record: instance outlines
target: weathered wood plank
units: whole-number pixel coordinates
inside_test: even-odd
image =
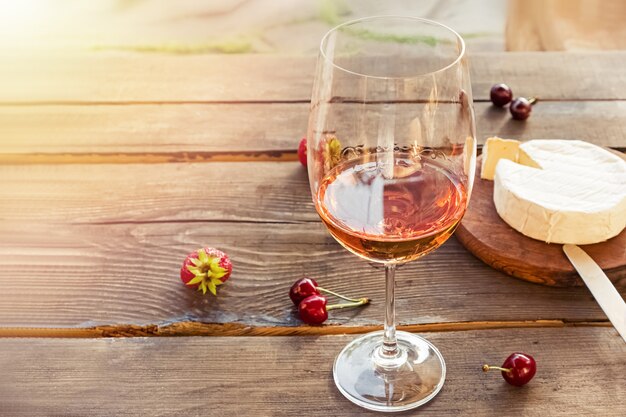
[[[89,339],[0,339],[0,366],[3,375],[0,379],[0,413],[11,416],[76,415],[109,416],[166,415],[189,416],[289,416],[303,414],[318,416],[338,415],[347,416],[380,415],[352,405],[334,387],[331,370],[333,358],[352,336],[324,336],[320,337],[261,337]],[[621,371],[626,365],[626,348],[612,328],[565,328],[560,329],[532,329],[450,332],[426,335],[442,350],[448,369],[446,384],[435,400],[419,409],[419,415],[544,416],[597,415],[608,416],[624,416],[626,389]],[[486,362],[498,364],[512,351],[522,351],[533,355],[538,363],[537,376],[523,388],[508,386],[497,373],[484,374],[480,366]]]
[[[294,159],[298,141],[306,132],[309,105],[305,103],[287,104],[210,104],[103,106],[30,106],[0,107],[0,161],[7,163],[101,163],[209,161],[232,159],[244,157],[250,160]],[[577,138],[603,146],[626,147],[626,101],[608,101],[604,102],[544,102],[537,104],[531,118],[525,122],[512,120],[507,110],[493,107],[488,103],[476,103],[475,107],[479,142],[492,135],[522,139],[541,138]]]
[[[86,328],[110,325],[157,325],[161,327],[180,322],[187,323],[170,329],[129,329],[127,334],[213,334],[232,330],[231,334],[248,334],[249,326],[266,328],[301,326],[286,292],[294,280],[305,275],[314,276],[320,284],[348,295],[371,297],[374,302],[365,308],[333,312],[328,323],[356,327],[380,325],[384,314],[383,270],[372,267],[338,245],[320,223],[272,224],[202,222],[103,224],[44,224],[26,221],[17,221],[0,225],[0,289],[0,326],[7,328],[40,327]],[[454,238],[436,252],[401,268],[398,273],[397,306],[400,323],[408,325],[486,321],[554,320],[543,325],[559,325],[569,322],[607,320],[586,288],[550,288],[513,279],[490,268],[467,252]],[[216,298],[185,288],[178,278],[180,265],[187,252],[206,245],[216,246],[230,254],[234,265],[233,275]],[[236,327],[225,329],[195,327],[192,322],[227,324]],[[626,294],[626,276],[616,282],[621,293]],[[108,329],[110,335],[125,334],[123,329]],[[337,329],[329,328],[320,332],[337,333]],[[293,330],[280,330],[277,334],[286,334]]]
[[[176,221],[214,222],[225,221],[275,221],[284,222],[317,221],[318,217],[313,207],[306,170],[298,163],[250,163],[183,164],[61,165],[0,166],[0,222],[20,220],[45,222],[49,224],[94,222],[98,223]]]
[[[305,137],[309,104],[224,104],[218,105],[185,104],[181,105],[28,106],[0,107],[0,153],[141,153],[212,152],[236,151],[241,152],[295,150],[300,137]]]
[[[27,54],[16,56],[0,68],[0,102],[9,103],[48,102],[79,102],[83,103],[122,102],[186,102],[235,101],[309,101],[314,68],[314,58],[259,55],[224,56],[220,55],[180,56],[117,52],[87,51],[80,54]],[[470,56],[475,99],[486,100],[492,83],[507,82],[517,95],[532,96],[555,100],[626,99],[626,52],[565,53],[559,52],[479,53]]]

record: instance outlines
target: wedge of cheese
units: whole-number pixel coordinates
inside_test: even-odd
[[[482,157],[481,178],[493,181],[497,162],[501,159],[507,159],[513,161],[517,161],[520,142],[516,140],[508,139],[504,139],[497,137],[490,137],[487,140],[483,148]]]
[[[519,148],[518,163],[502,158],[496,164],[493,202],[500,217],[513,228],[527,236],[550,243],[589,244],[604,241],[618,235],[626,225],[626,162],[618,156],[600,147],[578,140],[532,140],[521,144]]]

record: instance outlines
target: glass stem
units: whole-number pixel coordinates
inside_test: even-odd
[[[385,265],[386,285],[385,317],[382,352],[385,357],[397,357],[399,353],[398,351],[396,335],[395,308],[395,278],[396,264],[389,263]]]

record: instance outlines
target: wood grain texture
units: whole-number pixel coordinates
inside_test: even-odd
[[[493,181],[481,179],[478,174],[475,179],[470,206],[456,232],[457,238],[472,253],[492,267],[509,275],[525,280],[546,285],[561,286],[585,286],[575,269],[563,253],[561,244],[548,244],[525,236],[512,228],[499,217],[493,202]],[[626,279],[626,229],[617,236],[607,241],[591,245],[581,245],[582,249],[589,254],[600,267],[614,280]],[[477,173],[481,171],[482,156],[478,156]],[[620,154],[625,160],[626,155]]]
[[[201,222],[240,221],[255,222],[291,222],[318,221],[311,198],[306,170],[297,162],[289,163],[268,162],[264,163],[251,162],[247,163],[126,164],[44,165],[0,165],[0,223],[20,220],[44,222],[48,224],[71,223],[167,222],[172,221]]]
[[[5,153],[124,153],[128,154],[194,152],[216,152],[233,151],[242,152],[295,150],[300,137],[305,137],[309,104],[207,104],[149,105],[51,106],[0,106],[0,152]]]
[[[345,400],[333,385],[331,369],[333,358],[352,336],[323,336],[319,337],[191,338],[71,339],[0,339],[0,367],[3,373],[0,383],[0,414],[15,416],[83,415],[102,416],[172,415],[183,416],[233,416],[240,415],[285,416],[300,415],[303,411],[312,416],[372,416],[380,414],[363,410]],[[419,409],[419,415],[447,416],[468,415],[493,416],[560,416],[583,415],[624,416],[626,389],[621,371],[626,365],[626,347],[612,328],[561,328],[452,332],[426,335],[440,349],[446,361],[448,370],[446,384],[440,394],[429,404]],[[507,385],[498,373],[484,374],[480,368],[483,363],[499,364],[513,350],[532,354],[538,363],[538,373],[527,386],[520,388]]]
[[[296,149],[299,139],[305,135],[309,108],[308,103],[272,104],[241,104],[115,105],[85,106],[0,106],[0,162],[13,164],[22,163],[145,163],[244,160],[296,160]],[[626,147],[626,101],[585,102],[565,101],[537,103],[531,118],[524,122],[512,120],[507,110],[494,107],[488,103],[475,103],[475,109],[479,144],[487,137],[495,135],[520,139],[543,138],[576,138],[603,146]]]
[[[49,224],[26,221],[16,221],[0,226],[0,289],[0,326],[7,328],[38,327],[81,328],[114,325],[160,326],[152,331],[138,330],[154,333],[170,324],[181,322],[191,324],[172,329],[172,333],[211,334],[201,327],[193,328],[194,323],[225,324],[238,326],[236,335],[252,332],[248,327],[293,327],[302,326],[286,293],[294,280],[306,275],[314,277],[320,284],[347,295],[371,297],[372,304],[363,308],[333,312],[328,324],[355,327],[380,325],[384,314],[384,273],[349,253],[334,241],[320,223],[285,224],[210,222],[133,222],[117,224]],[[437,250],[420,260],[402,267],[398,271],[397,298],[398,319],[401,324],[469,323],[479,321],[558,320],[561,324],[607,320],[586,288],[550,288],[512,279],[487,266],[467,252],[454,238]],[[218,247],[230,254],[234,265],[233,276],[215,298],[184,287],[179,278],[180,265],[186,253],[206,245]],[[626,295],[626,279],[616,282],[619,292]],[[338,332],[332,328],[321,328],[321,332]]]
[[[95,51],[87,51],[79,54],[25,54],[16,56],[0,68],[0,103],[56,103],[187,102],[238,101],[309,101],[315,65],[314,58],[259,55],[205,55],[187,56]],[[589,100],[626,99],[626,52],[563,53],[555,52],[549,53],[522,52],[518,53],[478,53],[470,56],[474,98],[487,101],[490,85],[506,81],[517,95],[536,96],[549,100]]]

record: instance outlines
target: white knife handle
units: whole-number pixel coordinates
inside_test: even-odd
[[[563,246],[563,250],[570,261],[577,271],[596,300],[624,341],[626,342],[626,304],[616,289],[603,271],[587,253],[578,246],[567,244]]]

